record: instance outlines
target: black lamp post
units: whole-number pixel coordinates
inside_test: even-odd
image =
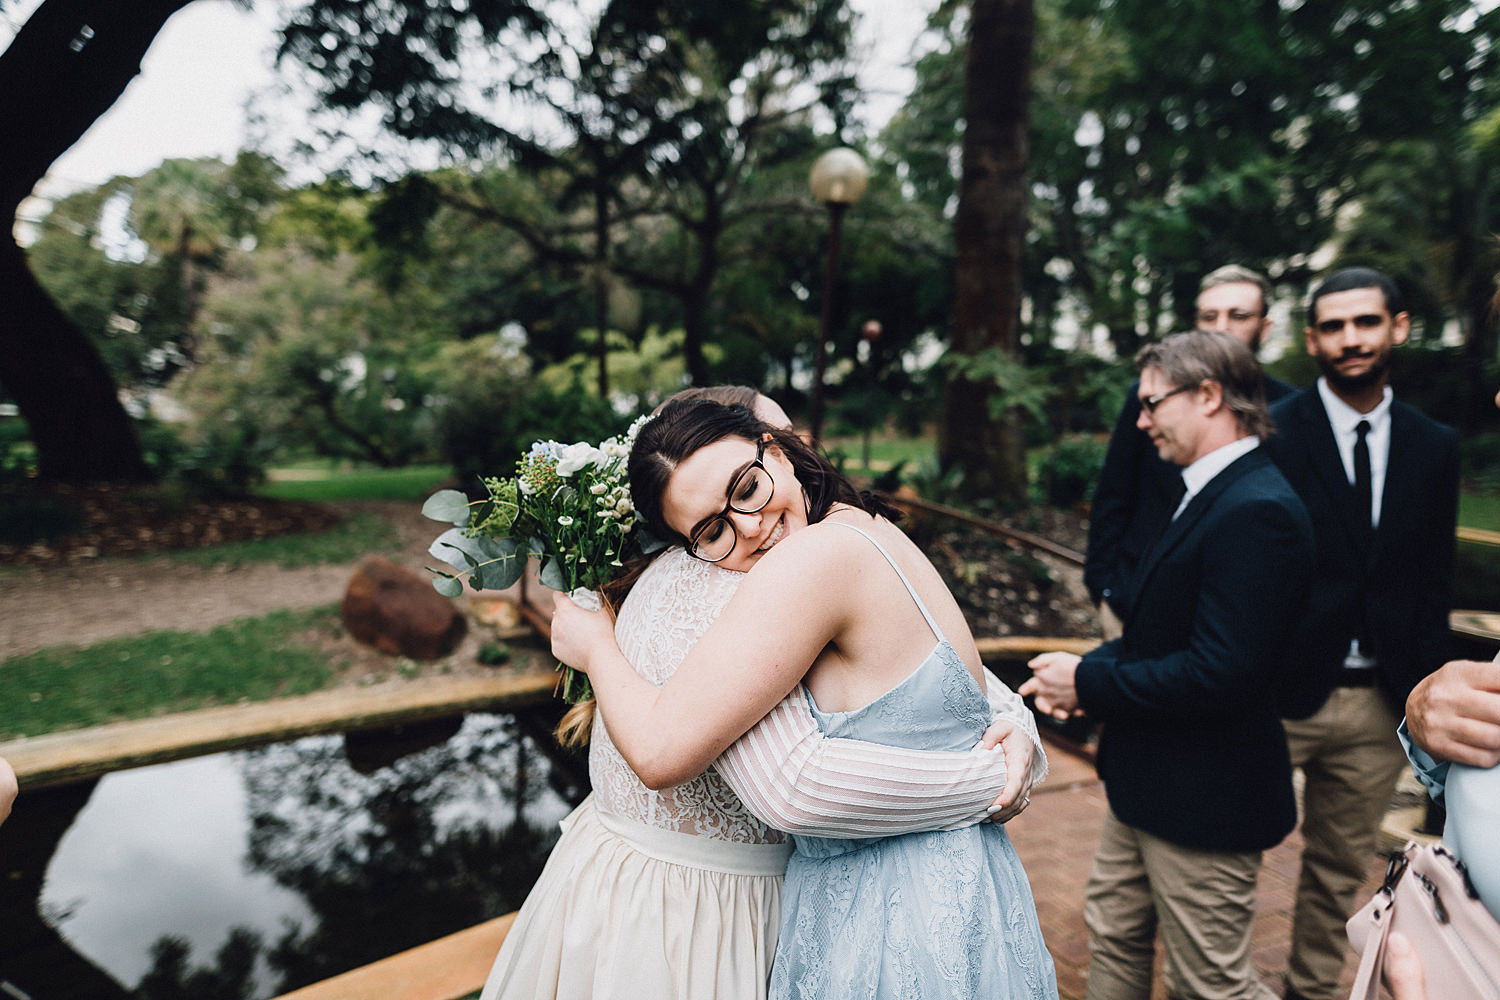
[[[863,440],[862,459],[863,470],[867,476],[870,472],[870,463],[871,439],[877,411],[876,399],[877,395],[877,366],[876,349],[884,327],[878,320],[870,319],[865,322],[862,328],[862,335],[867,351],[867,383],[865,406],[866,410]]]
[[[845,148],[836,148],[821,155],[815,162],[810,172],[809,183],[813,196],[828,206],[830,221],[829,241],[813,382],[809,426],[811,438],[816,441],[820,438],[823,404],[823,388],[828,336],[831,322],[834,282],[840,245],[843,212],[864,194],[868,181],[868,170],[862,158],[855,151]]]

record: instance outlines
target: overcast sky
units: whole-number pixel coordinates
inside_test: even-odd
[[[112,109],[54,165],[41,189],[55,194],[101,183],[116,175],[136,176],[169,158],[208,156],[230,157],[247,144],[246,103],[255,96],[258,111],[277,103],[267,96],[278,78],[270,63],[279,4],[263,0],[247,12],[224,0],[196,0],[171,18],[147,54],[142,72]],[[872,54],[860,77],[870,97],[863,113],[868,121],[884,121],[898,108],[912,77],[906,68],[912,43],[937,0],[850,0],[853,7],[864,15],[858,43]],[[2,47],[41,0],[8,3],[0,17],[0,43]]]

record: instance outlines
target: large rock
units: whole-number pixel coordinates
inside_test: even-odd
[[[466,632],[468,623],[453,601],[437,593],[427,578],[397,565],[382,556],[369,555],[358,563],[348,585],[341,607],[342,619],[353,637],[386,653],[425,660],[439,658],[453,651]]]

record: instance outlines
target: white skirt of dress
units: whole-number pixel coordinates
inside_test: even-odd
[[[783,876],[791,845],[730,843],[658,829],[603,812],[592,795],[562,822],[563,833],[503,944],[480,999],[657,1000],[712,998],[719,1000],[764,1000],[775,950]]]

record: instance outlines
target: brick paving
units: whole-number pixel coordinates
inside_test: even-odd
[[[1082,914],[1083,893],[1107,805],[1102,784],[1097,778],[1091,761],[1055,744],[1049,746],[1050,776],[1033,794],[1030,808],[1006,827],[1028,872],[1046,942],[1056,965],[1062,1000],[1083,1000],[1088,959],[1088,937]],[[1255,965],[1266,985],[1280,996],[1289,942],[1292,912],[1302,839],[1296,830],[1281,844],[1266,853],[1260,875],[1252,944]],[[1385,873],[1385,859],[1374,855],[1361,899],[1373,894]],[[1356,965],[1352,951],[1345,965],[1342,981],[1346,994],[1353,981]],[[1160,976],[1160,949],[1152,1000],[1168,1000]]]

